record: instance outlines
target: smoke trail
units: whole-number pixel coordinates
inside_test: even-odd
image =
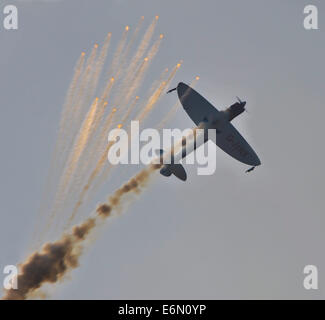
[[[33,253],[26,261],[19,266],[20,272],[18,279],[19,290],[11,289],[7,291],[2,299],[7,300],[19,300],[26,299],[31,295],[45,283],[54,283],[61,279],[69,270],[77,267],[79,258],[82,252],[82,247],[81,243],[85,240],[88,234],[95,226],[95,218],[89,218],[82,224],[73,228],[71,233],[63,236],[60,240],[52,243],[46,243],[41,250],[41,251]]]
[[[26,299],[33,296],[37,290],[47,283],[55,283],[64,278],[67,273],[79,265],[79,259],[83,251],[85,242],[93,229],[101,223],[105,219],[111,216],[118,215],[122,212],[126,203],[125,198],[128,194],[140,194],[148,184],[153,173],[162,167],[162,164],[151,164],[139,172],[125,183],[112,194],[108,198],[108,202],[102,204],[97,207],[95,216],[87,218],[84,222],[73,227],[69,233],[66,233],[57,241],[45,244],[40,251],[32,253],[20,267],[20,271],[18,275],[18,290],[13,289],[7,290],[2,299],[6,300],[15,299]],[[175,145],[181,145],[186,137],[180,141],[182,142]],[[196,129],[200,127],[194,128],[193,135]]]
[[[100,222],[115,213],[119,214],[123,208],[124,197],[128,194],[134,193],[139,194],[147,184],[153,172],[161,167],[161,165],[151,165],[142,170],[119,188],[108,198],[108,202],[100,205],[96,210],[97,215],[89,218],[82,223],[72,228],[71,232],[65,234],[57,241],[50,243],[46,243],[39,252],[32,253],[20,267],[20,272],[18,276],[18,290],[13,289],[7,290],[2,299],[8,300],[13,299],[26,299],[31,296],[46,283],[55,283],[62,279],[71,270],[79,266],[79,259],[84,247],[84,243],[90,233],[96,226]]]
[[[73,227],[69,233],[65,233],[59,240],[51,243],[46,243],[39,252],[32,253],[20,267],[20,272],[18,276],[18,290],[13,289],[7,290],[2,299],[26,299],[33,296],[45,283],[55,283],[62,279],[71,270],[79,266],[79,260],[84,248],[84,244],[90,233],[102,220],[114,215],[120,215],[126,203],[125,196],[129,194],[140,194],[148,184],[153,173],[162,167],[162,164],[152,164],[142,170],[130,179],[108,197],[108,202],[98,206],[96,210],[97,216],[87,218],[84,222]]]

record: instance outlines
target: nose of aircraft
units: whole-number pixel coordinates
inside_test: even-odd
[[[246,104],[246,101],[243,101],[242,104],[244,108]]]

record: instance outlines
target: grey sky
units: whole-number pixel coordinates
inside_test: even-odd
[[[1,0],[1,9],[6,4],[16,4],[19,11],[19,31],[6,31],[0,24],[0,69],[1,106],[0,129],[1,151],[1,178],[0,271],[4,265],[18,263],[25,257],[27,246],[31,238],[46,176],[65,93],[72,75],[73,66],[81,51],[88,50],[96,42],[101,42],[110,30],[113,34],[113,45],[117,42],[125,25],[135,26],[143,14],[147,26],[157,13],[160,17],[156,33],[164,32],[166,39],[151,69],[154,75],[183,58],[184,63],[174,81],[190,82],[197,74],[201,77],[196,89],[217,107],[226,107],[233,103],[236,95],[246,100],[248,111],[233,122],[259,155],[263,165],[247,176],[246,167],[217,149],[217,172],[212,176],[197,176],[195,167],[187,165],[188,181],[184,183],[172,178],[157,177],[150,188],[129,209],[123,216],[104,226],[100,234],[81,259],[81,267],[71,272],[71,279],[57,286],[51,298],[96,298],[100,299],[135,298],[218,298],[325,298],[324,215],[324,152],[323,147],[325,50],[324,37],[325,6],[323,1],[307,0],[266,1],[254,0],[224,0],[220,1],[164,0],[149,1],[141,0],[74,0],[54,2]],[[303,27],[303,7],[308,4],[318,5],[320,30],[306,31]],[[317,265],[319,273],[319,291],[306,291],[303,287],[303,267],[308,264]],[[176,101],[176,95],[165,96],[147,125],[156,124]],[[96,202],[103,200],[108,193],[135,171],[134,166],[129,171],[114,175],[107,188],[98,194]],[[194,125],[180,108],[170,127],[188,128]]]

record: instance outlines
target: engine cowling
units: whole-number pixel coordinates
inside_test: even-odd
[[[228,120],[229,122],[231,121],[236,117],[245,111],[245,106],[246,102],[236,102],[225,110],[225,112],[227,115]]]

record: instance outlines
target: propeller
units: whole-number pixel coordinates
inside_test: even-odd
[[[237,95],[236,97],[238,101],[238,102],[242,104],[243,102]],[[247,109],[245,107],[244,110],[248,113],[249,113]],[[244,102],[245,104],[246,106],[246,102]]]

